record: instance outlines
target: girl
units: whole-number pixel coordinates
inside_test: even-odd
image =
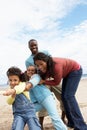
[[[72,128],[74,128],[74,130],[87,130],[87,125],[85,123],[81,113],[77,102],[75,96],[76,91],[78,87],[79,82],[82,74],[82,69],[80,65],[76,62],[74,60],[62,58],[53,58],[43,53],[37,53],[34,58],[34,62],[37,67],[39,71],[39,73],[44,80],[41,81],[41,83],[43,83],[47,85],[54,86],[54,85],[58,85],[61,81],[62,79],[62,99],[66,113],[66,114],[68,121],[68,126]]]
[[[58,113],[55,100],[52,95],[50,90],[44,85],[38,85],[38,83],[39,83],[41,79],[39,75],[34,73],[36,73],[36,71],[35,66],[29,66],[28,69],[28,73],[27,73],[29,77],[31,77],[26,86],[22,86],[23,88],[25,87],[25,90],[29,91],[30,89],[30,97],[35,106],[36,111],[40,111],[42,109],[46,109],[48,113],[48,114],[51,118],[54,126],[56,130],[67,130],[66,126],[65,125],[59,116]],[[11,90],[15,92],[15,87],[14,90]],[[9,92],[10,91],[6,92],[9,93]]]
[[[24,130],[25,123],[26,124],[28,124],[29,130],[41,130],[41,127],[37,118],[36,115],[35,109],[33,103],[31,103],[28,91],[24,91],[25,85],[25,83],[23,82],[21,82],[23,78],[23,75],[20,69],[16,67],[12,67],[8,69],[7,74],[10,86],[10,89],[5,92],[4,93],[5,97],[6,96],[10,95],[7,100],[7,101],[9,105],[12,104],[13,112],[14,119],[13,122],[12,126],[12,130]],[[15,89],[17,91],[13,91],[13,92],[11,91]]]

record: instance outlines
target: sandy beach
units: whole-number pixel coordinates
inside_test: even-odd
[[[13,115],[12,114],[12,110],[11,106],[6,103],[6,97],[2,95],[0,95],[0,101],[1,99],[0,104],[0,130],[10,130],[12,122]],[[76,95],[77,100],[79,104],[82,114],[86,123],[87,123],[87,79],[82,79],[80,82]],[[50,118],[47,116],[46,118],[45,116],[44,125],[44,130],[54,130],[52,126]],[[59,107],[59,102],[57,102],[57,106],[59,114],[61,115],[61,111]],[[2,89],[4,88],[0,88],[0,91],[4,90]],[[25,130],[28,130],[26,125]]]

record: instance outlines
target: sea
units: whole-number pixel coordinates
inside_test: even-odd
[[[0,88],[4,88],[3,89],[7,88],[8,84],[6,83],[4,84],[0,84]],[[87,74],[83,74],[81,79],[87,79]]]
[[[87,79],[87,74],[83,74],[82,77],[82,79]]]

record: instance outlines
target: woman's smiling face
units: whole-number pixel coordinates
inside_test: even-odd
[[[37,65],[38,70],[39,70],[44,73],[46,73],[47,69],[47,63],[42,60],[36,60],[35,63],[36,67]]]

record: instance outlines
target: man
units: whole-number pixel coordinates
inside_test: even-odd
[[[31,52],[31,55],[27,58],[25,62],[26,67],[27,69],[30,65],[34,65],[34,61],[33,58],[38,52],[42,52],[48,55],[51,55],[47,52],[49,51],[43,50],[44,51],[39,51],[38,47],[38,43],[35,39],[32,39],[28,42],[28,46]],[[55,95],[58,100],[59,102],[60,100],[60,108],[62,112],[62,113],[61,117],[64,123],[66,123],[65,118],[65,113],[61,98],[61,90],[59,86],[57,87],[52,87],[48,86],[49,88]],[[39,112],[38,115],[40,123],[42,127],[43,130],[43,121],[45,116],[47,116],[47,112],[44,110],[43,110]]]
[[[35,55],[36,54],[39,52],[38,48],[38,44],[36,40],[35,39],[31,39],[28,43],[28,46],[31,52],[31,54],[27,59],[25,62],[26,68],[31,65],[33,64],[34,66],[34,62],[33,58]],[[44,51],[40,51],[48,55],[51,55],[47,52],[49,51],[42,50]]]

